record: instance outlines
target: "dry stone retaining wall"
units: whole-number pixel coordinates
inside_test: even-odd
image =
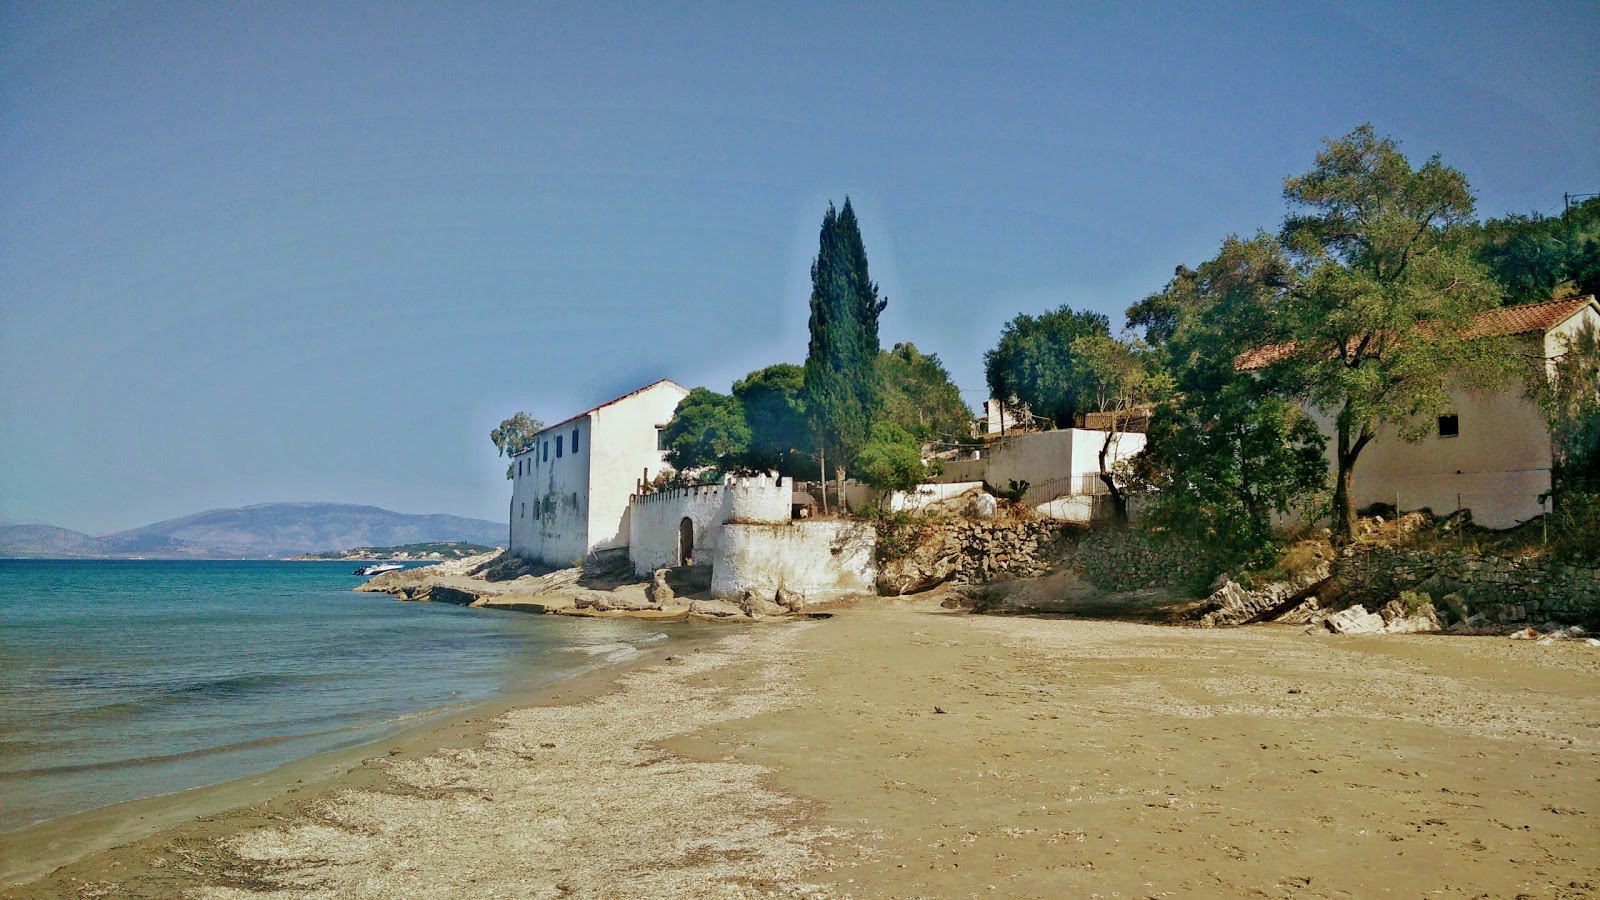
[[[1064,559],[1083,579],[1104,590],[1118,592],[1155,588],[1182,588],[1211,580],[1218,566],[1215,555],[1197,544],[1179,539],[1154,538],[1128,528],[1101,527],[1084,530],[1069,540]]]
[[[1467,615],[1482,614],[1498,622],[1547,621],[1569,623],[1600,618],[1600,568],[1575,566],[1540,558],[1517,560],[1448,551],[1435,553],[1401,549],[1378,549],[1341,559],[1332,576],[1342,591],[1341,600],[1380,606],[1406,589],[1429,593],[1436,602],[1451,593],[1461,597]]]

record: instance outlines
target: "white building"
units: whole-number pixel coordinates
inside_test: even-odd
[[[1038,432],[1019,432],[986,445],[976,459],[945,462],[938,482],[984,482],[997,491],[1007,491],[1013,482],[1029,484],[1023,501],[1035,507],[1063,498],[1072,497],[1084,498],[1082,506],[1085,511],[1093,508],[1090,498],[1108,492],[1100,478],[1099,453],[1107,448],[1107,466],[1111,467],[1138,454],[1145,447],[1145,434],[1137,432],[1110,434],[1106,431],[1073,428]]]
[[[641,480],[649,480],[666,468],[659,433],[671,420],[677,405],[689,392],[687,388],[664,379],[541,430],[530,447],[512,458],[513,490],[509,513],[511,551],[520,557],[562,567],[579,558],[606,551],[624,551],[629,541],[628,505]]]
[[[1428,509],[1439,516],[1470,508],[1475,523],[1491,528],[1507,528],[1541,515],[1546,508],[1539,498],[1551,489],[1552,446],[1547,419],[1520,382],[1492,391],[1450,390],[1456,413],[1437,417],[1430,435],[1415,443],[1402,440],[1394,427],[1387,428],[1362,451],[1354,467],[1353,492],[1357,508],[1377,503],[1390,504],[1401,512]],[[1600,305],[1593,296],[1500,308],[1477,316],[1468,336],[1511,336],[1525,355],[1553,361],[1565,352],[1569,340],[1585,328],[1600,329]],[[1264,367],[1283,355],[1280,347],[1270,347],[1244,354],[1237,363],[1242,371]],[[1336,473],[1333,415],[1312,409],[1309,413],[1329,440],[1330,470]]]

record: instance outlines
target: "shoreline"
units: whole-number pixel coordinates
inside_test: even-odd
[[[842,608],[830,621],[792,621],[758,629],[709,629],[699,650],[635,654],[632,664],[551,692],[536,706],[479,712],[455,737],[387,757],[251,807],[200,819],[84,860],[1,896],[19,898],[77,895],[237,900],[264,891],[311,897],[639,896],[644,897],[1087,895],[1368,896],[1381,893],[1581,896],[1600,883],[1600,788],[1600,655],[1585,646],[1444,635],[1330,636],[1281,625],[1203,630],[1100,620],[976,616],[939,608],[935,596]]]
[[[286,801],[298,795],[307,799],[344,784],[369,782],[359,774],[367,761],[380,758],[417,759],[447,747],[480,743],[497,717],[513,710],[567,702],[603,692],[630,670],[714,642],[722,633],[708,632],[635,646],[635,652],[615,660],[602,659],[542,685],[511,689],[499,696],[418,714],[418,721],[345,747],[334,748],[289,761],[265,771],[179,791],[123,801],[0,832],[0,892],[38,882],[60,868],[198,822],[237,813],[249,807]]]

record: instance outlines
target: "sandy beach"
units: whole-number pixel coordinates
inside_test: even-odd
[[[2,892],[4,897],[729,897],[1596,896],[1600,886],[1600,654],[1580,642],[1543,646],[1491,637],[1307,635],[1283,626],[1206,630],[1114,622],[963,615],[927,601],[842,609],[831,619],[739,627],[715,642],[658,656],[601,684],[567,685],[534,704],[467,718],[417,744],[378,747],[367,763],[257,804],[184,822]],[[8,857],[37,849],[13,835],[4,839]]]

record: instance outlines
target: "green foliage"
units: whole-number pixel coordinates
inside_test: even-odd
[[[544,423],[525,412],[519,412],[511,417],[502,421],[490,434],[491,440],[497,448],[498,455],[513,457],[531,446],[535,435],[544,428]],[[515,464],[508,465],[506,479],[514,478]]]
[[[1262,393],[1258,384],[1241,377],[1216,393],[1190,393],[1157,407],[1148,425],[1146,450],[1132,461],[1129,476],[1134,488],[1152,493],[1141,520],[1155,529],[1189,537],[1216,549],[1233,563],[1258,564],[1271,554],[1274,544],[1272,525],[1273,515],[1310,512],[1327,478],[1323,436],[1296,403]]]
[[[999,498],[1013,504],[1023,503],[1031,484],[1028,480],[1009,479],[1007,490],[997,492]]]
[[[751,434],[742,406],[735,397],[716,393],[698,386],[679,402],[672,420],[664,430],[663,437],[667,447],[667,462],[677,470],[711,466],[722,468],[738,465],[749,449]]]
[[[1536,213],[1489,220],[1467,230],[1475,257],[1485,265],[1505,290],[1505,303],[1532,303],[1550,299],[1563,284],[1570,283],[1577,294],[1586,295],[1600,294],[1600,196],[1581,203],[1559,217],[1546,217]]]
[[[1552,553],[1583,560],[1600,560],[1600,335],[1593,326],[1586,326],[1570,339],[1555,362],[1550,379],[1533,379],[1537,397],[1548,417],[1552,441],[1554,509],[1550,524]]]
[[[1551,519],[1549,528],[1550,550],[1553,555],[1577,561],[1600,563],[1600,490],[1583,487],[1570,487],[1558,494],[1557,504]]]
[[[879,419],[900,426],[920,441],[936,440],[957,443],[970,439],[973,415],[936,354],[922,354],[912,343],[899,343],[891,350],[880,353],[875,363],[882,392],[882,407]]]
[[[804,368],[804,408],[822,446],[841,470],[871,438],[871,427],[881,401],[874,363],[879,352],[878,319],[887,302],[879,297],[877,285],[870,280],[864,245],[849,198],[837,213],[830,202],[819,234],[819,252],[812,266],[808,353]]]
[[[1499,304],[1499,287],[1450,230],[1470,220],[1474,203],[1464,175],[1433,157],[1415,170],[1390,139],[1378,137],[1366,124],[1345,137],[1327,143],[1310,172],[1286,180],[1284,195],[1300,211],[1287,217],[1280,237],[1295,266],[1295,277],[1272,311],[1292,343],[1292,352],[1274,366],[1274,375],[1292,390],[1335,418],[1338,471],[1334,501],[1335,534],[1352,539],[1355,520],[1351,482],[1356,459],[1382,426],[1395,425],[1404,439],[1420,439],[1435,416],[1453,408],[1446,388],[1458,377],[1473,387],[1489,387],[1510,375],[1509,342],[1499,339],[1464,339],[1474,313]]]
[[[1008,401],[1014,398],[1036,414],[1054,420],[1058,426],[1069,427],[1085,404],[1080,393],[1082,384],[1072,353],[1073,343],[1080,338],[1095,335],[1110,336],[1109,319],[1100,313],[1074,311],[1064,304],[1057,309],[1035,316],[1020,314],[1004,326],[997,345],[984,355],[985,377],[992,397]]]
[[[873,425],[872,438],[855,458],[852,469],[856,477],[885,496],[892,492],[914,490],[928,473],[921,459],[921,443],[906,430],[895,424],[880,422]]]
[[[874,553],[875,561],[880,565],[904,558],[915,549],[928,522],[928,517],[924,514],[910,510],[890,511],[874,507],[864,511],[864,517],[873,523],[876,534]]]
[[[807,458],[813,444],[806,418],[803,398],[804,386],[804,368],[793,364],[779,363],[750,373],[732,386],[733,396],[741,403],[750,434],[749,446],[742,464],[744,468],[757,471],[775,471],[789,477],[809,477],[816,471],[815,463]]]

